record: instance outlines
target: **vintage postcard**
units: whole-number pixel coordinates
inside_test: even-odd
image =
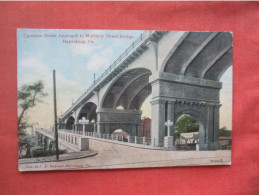
[[[231,32],[217,32],[117,30],[17,29],[18,96],[18,158],[20,171],[130,168],[209,165],[231,165],[232,125],[232,90],[233,40]]]

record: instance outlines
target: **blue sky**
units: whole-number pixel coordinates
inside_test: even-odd
[[[106,38],[100,39],[92,39],[96,42],[93,44],[88,43],[84,44],[76,44],[62,43],[63,39],[58,37],[54,38],[27,38],[24,36],[33,35],[46,35],[44,34],[53,35],[79,35],[92,34],[99,35],[104,34],[117,35],[115,34],[133,35],[136,39],[143,31],[120,31],[97,31],[75,30],[45,30],[23,29],[18,31],[18,78],[22,80],[18,80],[18,87],[23,83],[23,78],[24,73],[33,73],[34,65],[29,63],[35,63],[35,69],[36,68],[44,66],[44,70],[39,69],[41,75],[42,74],[53,69],[54,69],[66,79],[80,83],[86,87],[93,81],[93,74],[100,75],[104,70],[106,68],[132,43],[134,39],[110,39]],[[76,40],[83,40],[87,41],[87,38],[79,38]],[[39,62],[42,66],[37,66]]]
[[[44,99],[44,103],[36,106],[26,114],[32,123],[38,123],[43,127],[51,125],[54,117],[49,113],[53,113],[53,105],[52,72],[54,68],[56,71],[57,93],[57,100],[58,115],[63,114],[71,105],[92,83],[94,78],[94,74],[96,74],[96,79],[99,76],[123,53],[129,46],[143,31],[124,31],[92,30],[65,30],[31,29],[19,29],[17,32],[17,53],[18,57],[17,61],[18,67],[18,88],[24,84],[34,82],[40,79],[44,82],[46,91],[49,95]],[[59,37],[59,35],[77,35],[79,36],[88,34],[101,35],[124,35],[125,37],[120,39],[116,38],[95,38],[91,39],[96,43],[88,43],[89,38],[85,37],[81,38],[73,38],[73,40],[86,41],[86,44],[82,44],[78,43],[74,44],[70,43],[63,43],[63,38]],[[68,38],[65,40],[72,40],[72,38]],[[56,37],[51,37],[51,35],[56,35]],[[127,35],[131,35],[128,39]]]
[[[56,71],[57,85],[57,99],[58,115],[62,114],[72,105],[72,100],[76,101],[79,96],[91,85],[95,74],[97,78],[116,60],[143,31],[119,31],[97,30],[57,30],[35,29],[20,29],[17,31],[18,79],[18,88],[25,83],[31,83],[40,79],[44,81],[46,91],[49,95],[44,99],[44,103],[36,106],[26,114],[32,123],[39,123],[40,126],[47,127],[53,123],[53,116],[52,71],[54,68]],[[222,81],[224,85],[224,93],[229,95],[221,97],[222,101],[229,102],[232,98],[232,70],[231,68],[222,76]],[[85,38],[73,38],[73,40],[85,41],[85,44],[77,43],[62,43],[63,38],[58,35],[80,36],[81,34]],[[89,38],[85,37],[85,34],[104,35],[104,38],[93,38],[94,43],[88,43]],[[220,109],[226,109],[222,117],[226,119],[229,114],[229,108],[232,112],[232,102],[230,107],[228,102],[227,106]],[[149,116],[150,110],[149,99],[142,105],[148,109],[144,115]],[[106,38],[106,34],[111,35],[124,35],[124,38]],[[222,124],[232,128],[229,120]],[[68,38],[65,40],[72,40],[72,38]],[[56,35],[56,37],[51,37],[51,35]],[[132,36],[129,40],[128,35]],[[45,34],[49,36],[44,37]]]

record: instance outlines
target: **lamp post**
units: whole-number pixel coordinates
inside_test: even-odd
[[[59,156],[58,141],[58,137],[57,122],[57,113],[56,98],[56,83],[55,70],[53,70],[53,91],[54,107],[54,136],[55,140],[56,156],[56,160],[59,160]]]
[[[82,124],[83,126],[83,134],[85,137],[85,125],[88,124],[89,124],[89,120],[85,120],[87,119],[84,117],[83,118],[79,120],[79,124]]]
[[[170,128],[173,124],[173,121],[172,123],[169,119],[166,123],[165,121],[165,126],[167,126],[167,135],[169,138],[170,134]]]
[[[173,146],[173,136],[170,136],[170,128],[173,124],[173,121],[172,123],[169,119],[166,123],[165,121],[165,126],[167,126],[167,135],[168,136],[164,137],[164,147],[169,148],[167,149],[171,149],[175,148]]]

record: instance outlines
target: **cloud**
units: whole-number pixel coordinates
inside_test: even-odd
[[[98,54],[96,54],[92,55],[90,59],[87,63],[86,66],[87,70],[94,71],[99,71],[100,69],[104,69],[108,68],[111,64],[111,56],[113,56],[113,52],[112,48],[107,48],[107,49]]]
[[[46,76],[50,71],[48,67],[49,66],[45,64],[41,62],[41,61],[31,57],[24,59],[20,62],[21,68],[26,68],[40,76]]]
[[[40,60],[32,57],[21,60],[21,63],[18,63],[18,69],[22,70],[22,74],[19,74],[18,77],[19,84],[20,86],[24,84],[32,83],[38,80],[42,80],[44,84],[44,91],[48,93],[48,96],[44,98],[44,103],[37,104],[34,108],[30,109],[27,113],[28,118],[30,123],[38,123],[42,126],[52,124],[53,120],[53,85],[52,70],[49,65],[44,63]],[[60,72],[56,72],[57,101],[58,115],[61,114],[61,110],[64,113],[71,105],[73,98],[74,102],[83,92],[83,88],[84,86],[79,83],[75,81],[65,77]]]
[[[71,44],[71,49],[74,55],[89,55],[95,51],[99,49],[99,46],[95,45],[83,44]]]

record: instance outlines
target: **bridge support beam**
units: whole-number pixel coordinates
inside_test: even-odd
[[[101,108],[97,110],[97,132],[99,133],[112,134],[114,130],[121,129],[125,131],[129,134],[129,135],[134,136],[139,134],[139,128],[141,117],[141,111],[133,110],[123,110],[107,108]]]

